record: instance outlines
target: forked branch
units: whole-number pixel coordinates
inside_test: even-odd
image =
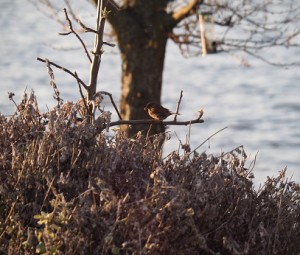
[[[88,51],[85,44],[79,35],[73,28],[72,22],[71,21],[69,17],[68,18],[68,14],[66,8],[62,9],[64,10],[65,15],[67,22],[68,22],[70,31],[65,33],[58,33],[61,35],[70,35],[68,34],[72,33],[77,37],[81,44],[84,49],[85,52],[91,64],[92,62],[92,60]]]

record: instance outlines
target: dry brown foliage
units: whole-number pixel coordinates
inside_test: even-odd
[[[77,122],[76,113],[80,110],[77,104],[69,103],[59,108],[53,109],[45,114],[48,124],[44,123],[38,109],[35,97],[33,93],[23,99],[15,115],[10,117],[0,116],[1,127],[0,132],[1,183],[0,188],[0,254],[211,254],[299,254],[300,228],[300,190],[298,184],[286,180],[282,171],[278,177],[268,179],[258,192],[253,187],[251,170],[245,168],[246,155],[242,146],[219,157],[195,152],[191,154],[174,152],[163,161],[160,157],[160,144],[163,136],[158,135],[151,140],[139,135],[130,140],[118,132],[112,137],[106,137],[104,132],[96,132],[107,120],[107,115],[104,111],[94,122]]]

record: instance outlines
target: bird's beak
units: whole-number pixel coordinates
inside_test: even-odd
[[[147,109],[145,106],[144,110],[146,111]]]

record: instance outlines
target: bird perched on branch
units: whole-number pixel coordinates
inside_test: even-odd
[[[150,117],[155,120],[161,121],[167,118],[168,116],[173,115],[179,115],[181,114],[172,112],[169,110],[158,104],[153,102],[149,102],[144,109],[146,111],[147,111]]]

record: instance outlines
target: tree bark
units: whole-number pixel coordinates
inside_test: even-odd
[[[122,67],[122,84],[120,106],[122,119],[127,120],[148,119],[150,118],[144,110],[147,103],[152,101],[160,104],[161,98],[162,82],[167,40],[174,27],[183,19],[192,13],[194,9],[203,0],[192,0],[185,6],[174,13],[166,11],[168,4],[173,0],[123,0],[120,7],[112,0],[108,0],[108,6],[109,14],[107,18],[112,27],[121,53]],[[122,127],[129,137],[135,135],[138,131],[142,131],[151,135],[163,132],[165,129],[163,125],[152,125],[149,133],[149,125],[135,125],[131,127],[125,126]],[[97,0],[93,1],[97,4]]]
[[[172,17],[164,10],[168,1],[160,0],[146,1],[127,1],[127,5],[123,6],[121,10],[117,12],[112,11],[108,17],[108,20],[111,24],[113,28],[121,54],[122,66],[122,91],[120,105],[121,113],[123,120],[142,119],[150,119],[144,109],[148,102],[152,101],[160,103],[164,63],[168,33],[171,29]],[[126,132],[128,136],[133,136],[139,131],[143,131],[144,135],[149,129],[149,125],[136,125],[131,127],[127,126],[122,127]],[[164,131],[164,126],[160,125],[155,125],[151,127],[150,134],[159,133]]]

